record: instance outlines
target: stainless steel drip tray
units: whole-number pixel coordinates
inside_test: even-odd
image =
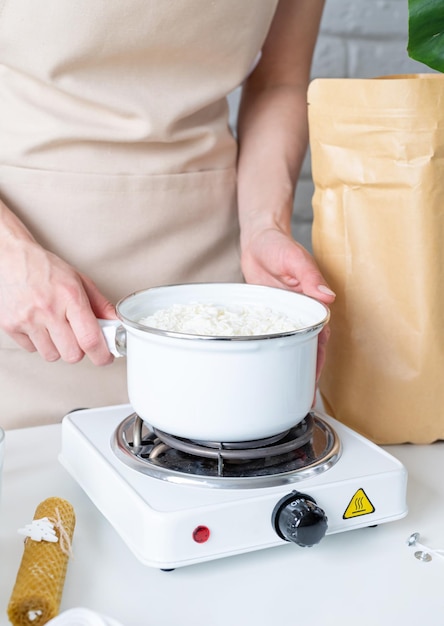
[[[171,482],[197,486],[227,488],[261,488],[293,483],[324,472],[333,466],[341,456],[341,442],[334,429],[315,412],[310,412],[303,421],[288,431],[270,439],[235,445],[227,443],[199,442],[174,437],[152,428],[134,413],[123,420],[112,435],[111,446],[117,457],[131,468],[152,477]]]

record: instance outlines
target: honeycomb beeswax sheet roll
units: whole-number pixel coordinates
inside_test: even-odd
[[[41,626],[58,615],[64,586],[68,562],[70,557],[72,540],[75,524],[75,513],[71,504],[62,498],[52,497],[40,503],[36,509],[33,522],[19,531],[26,536],[22,558],[8,606],[8,617],[13,626]]]

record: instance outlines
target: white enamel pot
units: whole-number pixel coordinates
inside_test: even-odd
[[[115,353],[116,345],[120,354],[126,354],[128,395],[133,408],[145,422],[165,432],[181,437],[204,441],[221,442],[249,441],[275,435],[292,427],[302,420],[311,408],[314,397],[318,335],[329,320],[329,311],[326,306],[309,297],[280,289],[244,284],[210,283],[155,287],[129,295],[117,304],[120,328],[115,328],[112,338],[105,332],[110,350]],[[140,320],[159,310],[193,302],[222,305],[265,306],[300,322],[298,329],[291,332],[263,336],[227,337],[202,336],[158,330],[141,324]]]

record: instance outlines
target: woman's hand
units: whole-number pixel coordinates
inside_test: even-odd
[[[104,297],[90,279],[73,268],[60,258],[41,247],[14,214],[7,209],[4,204],[0,204],[0,327],[25,350],[38,353],[47,361],[56,361],[60,358],[69,363],[76,363],[87,355],[95,365],[106,365],[113,361],[96,318],[116,318],[114,306]]]
[[[313,258],[306,249],[299,244],[289,235],[276,228],[267,228],[254,235],[247,243],[244,239],[241,259],[244,277],[248,283],[259,284],[291,290],[311,296],[327,305],[331,304],[335,298],[334,292],[329,289]],[[319,335],[318,342],[317,375],[318,379],[325,360],[326,346],[331,330],[326,326]]]
[[[335,295],[328,287],[313,258],[306,249],[295,241],[292,237],[279,229],[270,227],[255,233],[248,242],[243,242],[241,259],[243,272],[246,282],[260,284],[293,290],[313,297],[329,305],[334,299]]]

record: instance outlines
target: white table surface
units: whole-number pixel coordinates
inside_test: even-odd
[[[123,626],[173,626],[182,625],[205,626],[260,626],[280,624],[334,624],[340,626],[406,626],[422,624],[436,626],[444,624],[444,559],[434,556],[431,562],[421,562],[414,557],[415,549],[407,546],[406,539],[414,531],[420,532],[421,542],[435,549],[444,547],[444,442],[425,446],[393,446],[386,449],[404,463],[409,473],[408,499],[409,513],[404,519],[378,526],[325,537],[316,547],[303,549],[292,544],[165,572],[149,568],[139,563],[115,532],[57,460],[60,444],[60,425],[54,425],[6,432],[6,448],[0,516],[0,626],[9,625],[6,609],[23,552],[23,538],[16,531],[32,520],[37,505],[49,496],[60,496],[70,501],[75,508],[77,519],[73,545],[74,557],[69,563],[61,610],[81,606],[106,614],[122,622]]]

